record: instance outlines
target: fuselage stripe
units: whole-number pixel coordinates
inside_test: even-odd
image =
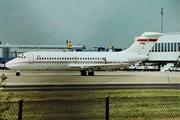
[[[65,62],[51,61],[29,61],[25,62],[17,62],[12,64],[28,64],[26,63],[31,64],[40,64],[38,63],[43,64],[50,64],[48,63],[57,64],[105,64],[104,62],[69,62],[63,61]],[[121,61],[123,62],[106,62],[106,64],[116,64],[124,63],[128,63],[129,62],[125,62]]]
[[[155,42],[159,39],[138,39],[137,42]]]

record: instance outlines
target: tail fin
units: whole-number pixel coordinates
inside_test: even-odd
[[[161,33],[151,32],[146,32],[142,34],[129,48],[124,51],[128,52],[135,53],[143,55],[147,55],[148,53],[151,49],[160,36],[162,36],[162,35]]]

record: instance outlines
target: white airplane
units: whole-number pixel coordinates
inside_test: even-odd
[[[83,76],[87,75],[87,70],[89,76],[93,76],[94,75],[94,71],[109,70],[115,69],[118,68],[130,66],[132,64],[142,61],[146,60],[150,57],[147,55],[150,50],[158,39],[158,38],[163,35],[161,33],[151,32],[145,32],[127,49],[123,51],[119,52],[52,52],[54,51],[48,52],[29,52],[21,54],[16,58],[6,63],[6,68],[17,70],[16,72],[16,76],[20,76],[20,71],[18,70],[35,70],[39,71],[46,70],[58,70],[71,71],[73,70],[80,71],[81,75]]]

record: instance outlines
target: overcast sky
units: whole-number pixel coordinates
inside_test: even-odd
[[[88,49],[93,46],[101,46],[108,47],[111,45],[121,48],[126,48],[130,46],[134,41],[134,36],[139,36],[146,31],[161,32],[161,8],[163,7],[164,11],[163,22],[163,32],[180,32],[180,0],[0,0],[0,41],[4,44],[8,43],[11,44],[25,44],[32,45],[30,44],[45,45],[65,45],[66,40],[72,41],[73,44],[81,44],[86,45]]]

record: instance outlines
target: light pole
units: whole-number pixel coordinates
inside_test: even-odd
[[[164,16],[163,10],[163,6],[161,9],[161,33],[163,33],[163,14]]]

